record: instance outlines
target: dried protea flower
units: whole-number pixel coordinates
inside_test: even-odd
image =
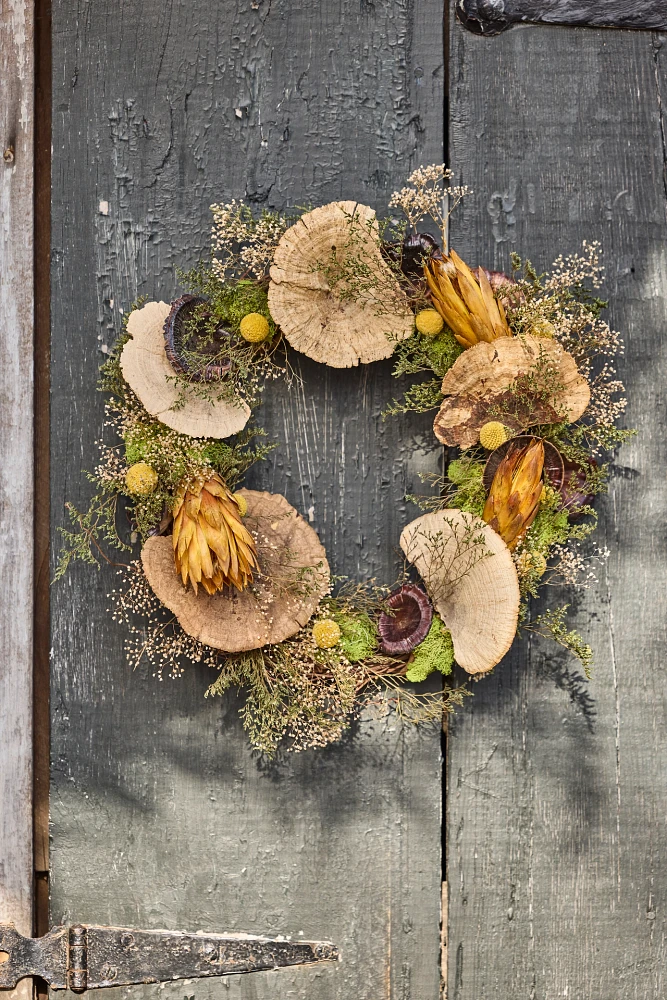
[[[408,653],[422,642],[428,633],[432,621],[433,609],[428,597],[420,587],[412,584],[406,584],[391,593],[386,603],[389,610],[381,614],[378,621],[378,628],[380,635],[380,648],[386,655],[399,655]]]
[[[484,269],[478,268],[475,273],[453,250],[441,259],[431,258],[424,268],[433,303],[462,346],[470,347],[480,342],[491,342],[500,337],[511,335],[502,303],[495,298],[492,286]]]
[[[208,594],[213,594],[228,586],[234,586],[241,592],[253,581],[253,571],[258,570],[257,553],[254,539],[242,522],[238,503],[219,475],[213,472],[207,479],[195,479],[181,485],[174,510],[173,545],[175,564],[184,586],[191,582],[195,595],[200,582]]]
[[[561,491],[564,478],[564,460],[559,450],[548,440],[542,439],[544,450],[543,478],[553,489]],[[522,447],[538,439],[535,435],[525,434],[510,439],[490,454],[486,463],[483,474],[483,485],[488,495],[497,469],[510,448],[518,446]]]
[[[537,439],[524,446],[512,446],[501,461],[495,474],[483,513],[483,518],[500,536],[511,551],[525,533],[536,515],[543,488],[544,447],[541,440]]]

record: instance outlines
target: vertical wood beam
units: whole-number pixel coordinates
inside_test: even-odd
[[[31,935],[33,927],[32,760],[33,492],[33,97],[34,93],[33,8],[31,0],[4,0],[0,8],[0,297],[0,579],[2,583],[0,617],[0,920],[12,921],[23,934]],[[30,985],[25,983],[15,992],[27,997]]]

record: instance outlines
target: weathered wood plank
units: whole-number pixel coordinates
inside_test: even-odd
[[[32,451],[33,329],[33,18],[32,3],[15,0],[0,8],[0,154],[0,289],[0,519],[0,578],[3,582],[3,596],[0,605],[0,867],[0,921],[12,921],[26,935],[32,934],[33,865],[32,858],[32,745],[33,473]],[[15,995],[30,996],[29,982],[16,989]]]
[[[363,721],[341,746],[265,764],[249,751],[233,699],[205,703],[201,694],[212,678],[201,668],[162,684],[124,664],[122,631],[105,612],[114,574],[79,568],[53,592],[52,918],[155,927],[258,930],[333,939],[343,951],[341,966],[241,977],[232,990],[245,998],[436,997],[438,986],[441,761],[438,733],[402,732],[393,720]],[[151,2],[96,3],[85,10],[68,0],[54,11],[53,392],[53,523],[63,524],[65,498],[83,503],[89,492],[81,472],[92,465],[104,414],[94,386],[97,368],[119,328],[120,310],[139,294],[171,296],[175,267],[193,261],[207,241],[210,202],[235,197],[278,208],[348,196],[384,207],[390,192],[415,164],[442,159],[442,11],[434,0],[415,8],[406,0],[391,5],[273,1],[170,4]],[[398,567],[398,531],[411,515],[401,498],[422,469],[438,465],[428,422],[381,421],[380,410],[395,391],[388,364],[351,371],[331,371],[300,361],[304,387],[291,393],[273,384],[260,419],[280,443],[271,460],[253,475],[253,484],[279,491],[314,520],[337,573],[391,580]],[[192,985],[198,999],[220,994],[230,983]],[[180,999],[182,985],[164,991]]]
[[[664,861],[667,850],[665,773],[667,761],[664,642],[665,628],[665,467],[664,408],[667,238],[663,107],[667,90],[663,38],[641,34],[537,27],[516,29],[494,40],[477,38],[452,23],[450,71],[452,165],[476,192],[452,223],[452,243],[468,260],[506,269],[512,248],[532,258],[540,270],[560,252],[575,252],[584,238],[603,241],[612,324],[626,334],[627,350],[621,368],[629,392],[628,425],[639,428],[639,436],[622,449],[614,465],[609,496],[600,503],[600,541],[612,550],[607,568],[576,609],[575,620],[598,652],[593,681],[586,686],[569,660],[548,647],[523,644],[486,680],[475,687],[475,697],[454,720],[449,741],[448,843],[450,998],[464,1000],[516,997],[654,1000],[666,994]]]

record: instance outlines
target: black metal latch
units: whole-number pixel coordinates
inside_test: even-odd
[[[75,992],[108,987],[155,983],[250,972],[338,959],[337,949],[331,943],[276,940],[240,934],[192,934],[160,930],[148,931],[89,925],[59,926],[40,938],[27,938],[18,933],[12,924],[0,924],[0,989],[14,989],[20,979],[32,976],[42,977],[53,989],[69,989]]]

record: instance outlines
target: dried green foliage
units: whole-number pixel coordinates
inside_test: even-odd
[[[566,649],[580,661],[586,678],[590,680],[593,658],[593,652],[591,646],[585,642],[578,631],[566,628],[565,620],[569,605],[564,605],[556,609],[547,611],[520,627],[522,629],[552,640]]]
[[[284,341],[269,312],[267,286],[248,279],[223,284],[214,264],[201,264],[187,272],[179,272],[179,281],[189,292],[207,300],[195,307],[184,325],[185,335],[191,334],[199,348],[183,351],[183,358],[192,374],[188,377],[174,373],[173,380],[180,392],[173,409],[184,408],[193,396],[210,402],[221,401],[233,402],[241,400],[252,408],[257,405],[267,384],[279,378],[292,382],[293,373],[288,364]],[[269,326],[269,334],[266,340],[259,343],[249,343],[239,334],[241,320],[251,312],[265,317]],[[211,381],[199,380],[207,365],[227,361],[231,362],[231,369],[224,377]],[[215,344],[215,332],[222,327],[231,334],[217,352],[209,351],[210,345]]]
[[[183,480],[218,472],[232,490],[252,464],[266,456],[271,449],[263,440],[264,432],[258,428],[247,428],[231,443],[214,439],[194,438],[176,432],[149,415],[123,378],[120,366],[120,353],[129,336],[123,333],[101,370],[98,388],[111,396],[106,405],[106,427],[120,443],[99,443],[99,465],[87,478],[97,487],[87,510],[80,511],[70,503],[67,507],[73,530],[61,529],[62,546],[55,576],[56,581],[63,576],[72,562],[78,560],[97,565],[101,559],[112,563],[101,546],[108,545],[121,551],[132,550],[118,532],[117,517],[120,502],[128,511],[136,538],[143,540],[171,514],[176,489]],[[156,490],[145,496],[132,495],[126,487],[125,477],[129,467],[139,461],[148,463],[158,475]]]

